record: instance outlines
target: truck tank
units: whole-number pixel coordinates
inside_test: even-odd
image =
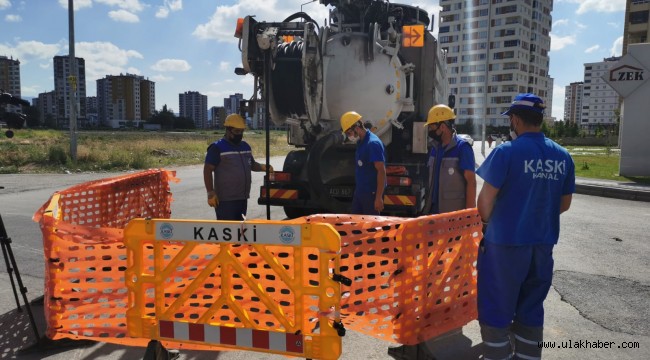
[[[339,116],[348,111],[356,111],[386,146],[388,185],[385,197],[386,213],[402,215],[419,215],[424,205],[426,177],[427,139],[423,125],[429,108],[446,98],[445,57],[438,49],[437,42],[427,29],[431,21],[425,11],[416,7],[382,1],[355,0],[321,1],[329,10],[329,21],[322,27],[306,13],[296,13],[281,22],[258,22],[251,16],[239,20],[236,36],[240,38],[243,68],[237,69],[238,74],[252,74],[255,78],[254,104],[266,103],[272,123],[288,125],[287,141],[297,149],[287,155],[282,171],[270,176],[269,195],[263,186],[258,203],[283,206],[288,217],[295,217],[317,212],[349,213],[354,185],[354,144],[346,143],[340,127]]]

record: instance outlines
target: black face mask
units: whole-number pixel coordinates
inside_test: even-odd
[[[234,144],[236,145],[240,143],[242,141],[243,135],[244,134],[232,134],[230,141]]]
[[[436,131],[437,130],[430,130],[429,129],[428,134],[429,137],[437,142],[441,142],[442,138],[442,136],[437,134]]]

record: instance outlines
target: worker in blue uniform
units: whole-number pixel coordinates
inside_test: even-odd
[[[242,139],[246,126],[243,117],[238,114],[231,114],[226,117],[224,124],[226,130],[223,138],[213,143],[208,147],[205,159],[203,173],[208,205],[214,208],[217,220],[244,220],[247,212],[247,202],[250,194],[251,182],[251,171],[267,171],[267,165],[255,162],[250,145]],[[269,165],[268,171],[273,173],[273,168]]]
[[[434,105],[429,111],[425,125],[429,138],[433,141],[428,162],[429,174],[429,180],[424,212],[428,214],[437,214],[476,207],[476,182],[474,153],[471,145],[463,139],[457,136],[453,124],[456,117],[454,112],[448,105]],[[388,348],[388,354],[397,360],[426,360],[433,359],[429,345],[424,342],[414,345],[404,345]]]
[[[355,178],[356,184],[353,196],[352,208],[351,212],[355,214],[378,215],[384,209],[383,195],[386,184],[385,151],[382,141],[371,131],[365,128],[361,120],[362,116],[356,112],[350,111],[342,115],[340,119],[341,127],[348,140],[357,144],[355,155]]]
[[[476,184],[474,151],[468,142],[457,136],[453,123],[456,117],[454,112],[450,107],[441,104],[431,107],[425,124],[429,136],[433,141],[428,162],[429,172],[428,196],[425,205],[425,213],[436,214],[476,207]]]
[[[502,114],[509,117],[513,141],[504,143],[493,150],[476,172],[485,180],[478,198],[478,209],[484,225],[484,237],[480,245],[477,263],[478,281],[478,316],[483,344],[484,359],[541,359],[541,349],[538,345],[543,339],[544,308],[543,303],[551,286],[553,270],[553,247],[558,242],[560,227],[560,214],[569,209],[575,189],[575,168],[571,157],[565,149],[545,136],[541,131],[545,106],[542,99],[533,94],[527,93],[516,96],[509,109]]]

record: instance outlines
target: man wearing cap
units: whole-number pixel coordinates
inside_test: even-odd
[[[247,210],[247,201],[249,197],[251,185],[251,171],[266,171],[268,166],[256,162],[253,157],[251,147],[247,142],[242,140],[244,131],[246,127],[244,119],[238,114],[227,115],[224,125],[226,131],[223,138],[210,144],[207,150],[203,169],[204,183],[207,193],[207,199],[208,205],[215,208],[216,218],[220,220],[244,220]],[[268,171],[273,173],[273,168],[269,165]]]
[[[349,141],[357,144],[355,155],[355,178],[356,184],[353,196],[351,213],[356,214],[375,215],[379,215],[384,208],[383,195],[386,184],[386,176],[384,146],[381,140],[370,130],[365,127],[361,120],[362,116],[354,111],[349,111],[342,115],[340,119],[342,130]]]
[[[541,359],[541,349],[537,344],[543,340],[544,302],[551,285],[553,270],[552,250],[559,237],[560,214],[569,209],[575,188],[575,173],[573,160],[567,151],[556,143],[545,137],[541,130],[545,105],[539,96],[527,93],[516,96],[510,107],[503,115],[509,116],[513,141],[505,143],[494,149],[476,172],[485,180],[478,198],[478,209],[484,225],[484,237],[480,245],[477,263],[478,279],[478,316],[483,342],[484,358],[496,359],[513,358]]]

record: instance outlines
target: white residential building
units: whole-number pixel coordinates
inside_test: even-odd
[[[475,134],[485,118],[486,125],[503,126],[508,124],[508,119],[500,114],[506,110],[518,93],[535,93],[549,105],[552,97],[552,81],[548,74],[550,41],[553,0],[440,0],[439,42],[442,49],[447,50],[447,65],[450,93],[456,96],[457,123],[462,124],[471,121],[475,127]],[[550,106],[546,115],[550,116]]]
[[[581,120],[583,93],[584,82],[574,82],[569,85],[565,87],[564,117],[564,121],[567,123],[575,123],[580,124]]]
[[[620,107],[620,100],[619,96],[604,80],[602,76],[606,74],[611,67],[616,64],[620,57],[605,58],[602,62],[584,63],[584,78],[582,108],[580,119],[580,127],[588,133],[593,134],[598,127],[608,127],[616,124],[617,116],[616,112]]]

